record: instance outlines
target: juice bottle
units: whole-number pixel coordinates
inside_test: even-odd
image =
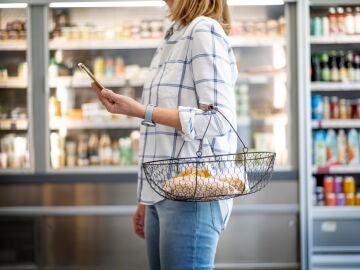
[[[314,131],[314,164],[318,166],[322,166],[326,165],[326,134],[324,130]]]
[[[338,159],[337,158],[337,151],[338,153],[337,146],[337,137],[336,133],[334,129],[330,129],[327,131],[326,138],[326,154],[327,164],[329,165],[337,163]]]
[[[337,140],[338,156],[338,162],[341,164],[346,164],[347,160],[346,153],[347,155],[347,140],[345,132],[342,128],[338,132]]]
[[[348,164],[353,165],[355,165],[359,164],[359,134],[356,129],[351,129],[348,134]]]

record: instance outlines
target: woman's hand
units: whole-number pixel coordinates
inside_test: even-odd
[[[110,113],[117,114],[122,114],[130,116],[135,117],[143,118],[145,113],[145,107],[144,105],[129,97],[122,95],[117,94],[112,91],[108,89],[101,89],[94,83],[92,83],[91,86],[93,90],[96,94],[101,102]]]
[[[145,239],[144,227],[145,213],[145,205],[141,204],[138,204],[136,211],[133,217],[133,227],[136,234],[143,239]]]

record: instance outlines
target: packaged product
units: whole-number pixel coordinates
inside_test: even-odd
[[[359,164],[359,134],[355,129],[351,129],[348,134],[348,164],[352,164],[351,165],[355,164]]]
[[[337,137],[336,133],[334,129],[330,129],[327,131],[326,138],[326,154],[327,164],[330,165],[337,163],[338,159],[337,158],[337,151],[338,153],[337,146]]]
[[[314,150],[315,148],[314,155],[314,161],[315,165],[322,166],[326,165],[326,134],[324,130],[314,131]]]
[[[347,140],[345,132],[342,128],[338,132],[337,140],[338,154],[338,162],[341,164],[346,164],[347,160],[347,155],[346,157],[347,151]]]

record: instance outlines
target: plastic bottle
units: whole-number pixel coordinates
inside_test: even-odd
[[[96,133],[92,133],[90,136],[88,145],[89,153],[89,159],[90,165],[98,165],[99,163],[99,141],[98,137]]]
[[[355,32],[356,34],[360,34],[360,7],[356,7],[355,10]]]
[[[324,96],[323,99],[323,119],[330,119],[331,114],[330,109],[330,100],[328,96]]]
[[[349,165],[357,165],[360,163],[359,154],[359,146],[360,148],[359,141],[359,133],[354,129],[350,129],[349,133],[348,134],[348,161]]]
[[[330,32],[329,18],[327,16],[323,16],[325,17],[322,17],[322,35],[325,36],[329,36]]]
[[[342,128],[338,132],[337,140],[338,148],[338,162],[341,164],[346,164],[347,162],[347,140],[345,132]]]
[[[345,34],[345,19],[344,8],[342,7],[337,7],[336,10],[336,16],[337,22],[338,34]]]
[[[314,131],[314,140],[313,138],[314,144],[314,150],[315,148],[314,155],[314,164],[318,166],[325,166],[326,164],[326,134],[324,130]]]
[[[103,133],[100,138],[99,143],[99,154],[100,164],[103,165],[111,165],[112,161],[112,149],[111,140],[108,134],[104,133]]]
[[[338,54],[338,64],[340,79],[340,81],[345,82],[349,81],[348,80],[348,76],[346,67],[345,62],[345,55],[344,51],[340,51]]]
[[[337,137],[336,133],[334,129],[330,129],[327,131],[326,138],[326,148],[327,164],[330,165],[336,164],[338,160],[337,157],[337,151],[338,153],[337,146]]]
[[[311,61],[312,71],[311,73],[312,81],[321,81],[321,71],[320,58],[318,54],[314,53],[313,55],[312,53]]]
[[[330,7],[329,10],[328,16],[329,20],[330,30],[330,34],[336,34],[338,33],[337,18],[336,11],[335,7]]]
[[[80,166],[87,166],[89,165],[88,152],[88,148],[87,139],[85,135],[81,135],[79,140],[77,152],[78,152],[78,160],[77,165]]]
[[[354,61],[355,75],[355,81],[360,81],[360,54],[358,54],[354,57]]]
[[[355,19],[352,8],[351,7],[347,7],[346,9],[345,20],[345,32],[346,34],[351,35],[355,34]]]

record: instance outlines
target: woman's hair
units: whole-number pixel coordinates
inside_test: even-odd
[[[169,16],[171,20],[179,22],[180,24],[184,26],[188,25],[191,21],[197,17],[202,16],[206,16],[211,18],[219,22],[223,28],[226,34],[228,34],[230,30],[230,16],[228,7],[227,0],[174,0],[173,6],[170,11],[170,15]]]

